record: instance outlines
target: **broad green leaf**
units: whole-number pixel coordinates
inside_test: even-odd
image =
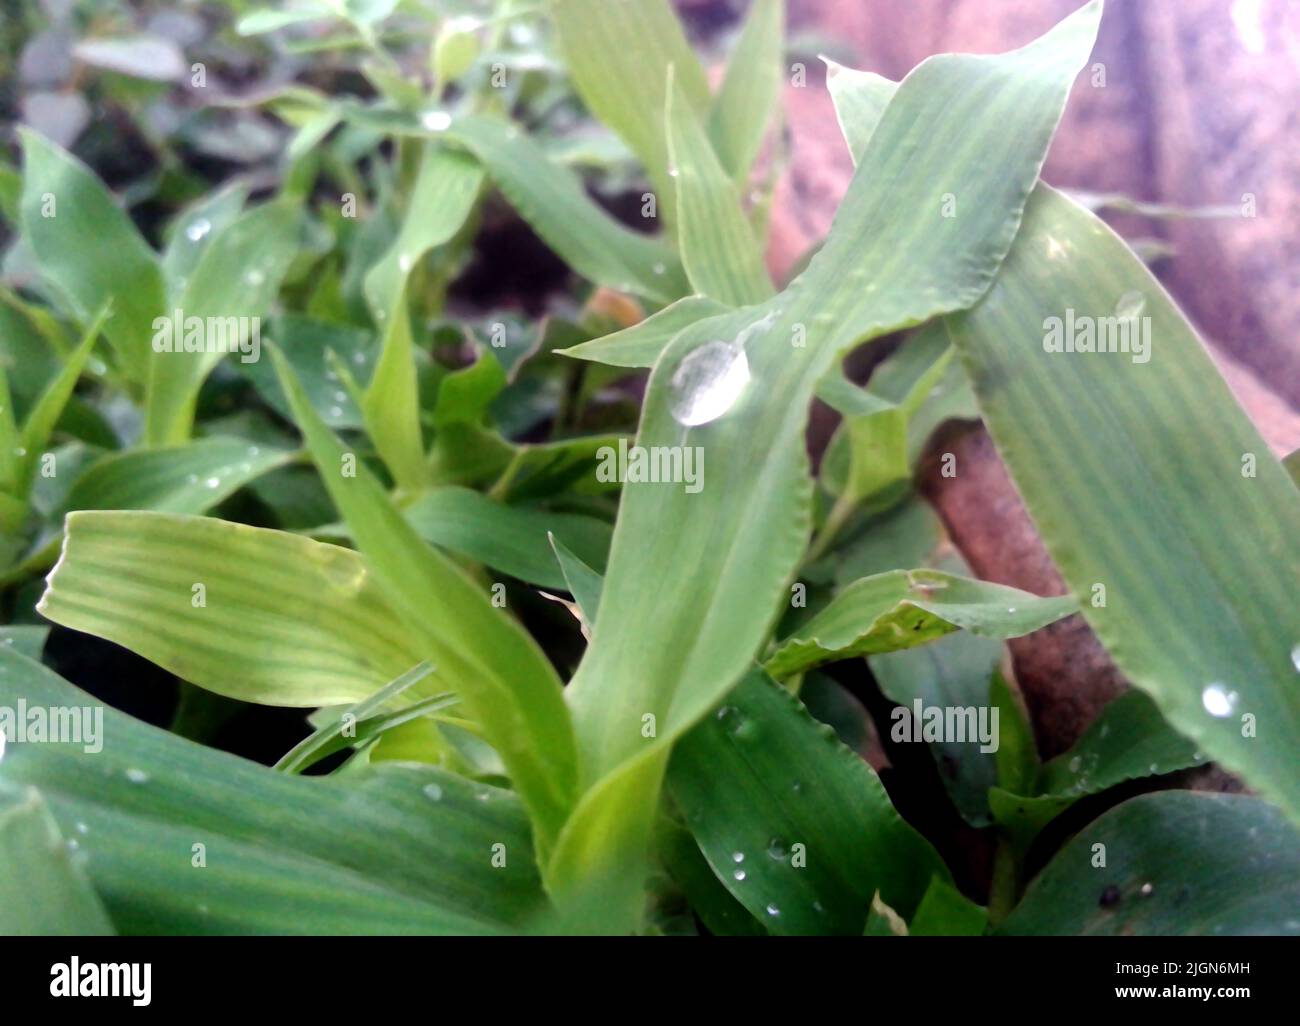
[[[609,525],[592,517],[504,505],[476,491],[455,486],[431,489],[404,510],[406,519],[424,541],[466,556],[526,582],[548,588],[565,588],[567,584],[552,552],[548,536],[553,534],[574,549],[582,560],[604,567],[611,531]]]
[[[0,627],[0,644],[29,658],[39,661],[50,629],[47,625],[12,625]]]
[[[674,302],[633,326],[556,352],[575,358],[608,365],[632,368],[651,368],[668,343],[683,329],[697,322],[727,312],[727,306],[704,296],[688,296]]]
[[[108,709],[33,661],[0,650],[0,702],[11,706],[21,695],[30,705],[103,711],[104,751],[88,755],[78,743],[13,744],[0,762],[0,784],[39,786],[64,836],[75,839],[86,858],[85,871],[120,933],[171,934],[411,934],[477,934],[521,931],[544,906],[523,810],[513,794],[429,767],[386,764],[339,776],[303,777],[286,774],[187,741]],[[493,845],[504,845],[505,866],[492,866]],[[203,845],[204,869],[193,867],[198,845]]]
[[[158,513],[86,511],[68,514],[63,552],[37,609],[53,622],[116,642],[198,686],[241,700],[282,706],[318,706],[358,701],[421,660],[417,642],[400,624],[363,558],[353,551],[295,535],[211,519]]]
[[[675,76],[670,72],[665,116],[670,165],[669,174],[674,180],[679,214],[678,239],[684,267],[695,292],[733,307],[762,302],[774,293],[758,241],[742,209],[737,187],[718,159],[698,118],[676,85]]]
[[[663,821],[660,825],[657,848],[659,856],[669,874],[685,894],[691,908],[712,934],[719,936],[766,936],[767,932],[755,917],[728,892],[712,869],[689,831],[675,822]]]
[[[419,171],[411,191],[407,211],[396,239],[382,259],[366,275],[364,289],[373,315],[379,322],[390,316],[412,271],[426,253],[451,239],[463,226],[473,207],[483,180],[483,171],[475,160],[432,141],[424,144]]]
[[[486,117],[460,116],[442,134],[468,149],[484,166],[499,189],[539,236],[579,275],[598,284],[668,303],[690,291],[680,264],[672,250],[657,240],[629,230],[589,199],[576,173],[552,161],[535,141],[517,127]]]
[[[921,701],[923,709],[942,708],[982,709],[991,707],[990,684],[1004,648],[999,641],[962,630],[923,646],[872,656],[869,660],[871,671],[883,693],[909,713],[910,720],[892,719],[892,729],[907,728],[905,737],[920,736],[921,726],[915,726],[914,702]],[[940,777],[960,815],[975,827],[987,826],[991,822],[987,794],[989,787],[998,784],[997,761],[1003,746],[1003,714],[999,706],[996,749],[986,753],[977,735],[927,742]]]
[[[173,223],[171,236],[162,254],[161,263],[169,296],[176,297],[183,288],[188,277],[196,268],[201,257],[213,240],[241,214],[249,191],[248,184],[237,182],[215,192],[187,208]]]
[[[162,311],[171,326],[173,351],[161,351],[156,332],[151,359],[145,434],[152,445],[177,444],[189,439],[199,387],[226,352],[237,351],[241,363],[255,362],[262,357],[260,318],[265,316],[298,249],[299,208],[294,200],[282,198],[248,210],[216,235],[204,251],[181,293],[175,310]],[[192,323],[201,324],[202,351],[185,351]]]
[[[765,670],[779,679],[828,662],[908,648],[939,638],[955,630],[965,630],[984,637],[1003,639],[1025,635],[1078,611],[1078,603],[1070,596],[1042,598],[1013,588],[926,569],[892,571],[862,579],[841,591],[824,610],[778,643],[765,662]]]
[[[294,454],[289,451],[252,444],[241,439],[213,436],[179,446],[112,453],[97,461],[75,480],[65,504],[70,510],[152,510],[171,513],[200,514],[214,507],[257,478],[292,461]]]
[[[1300,777],[1294,771],[1294,752],[1300,748],[1300,689],[1296,685],[1300,616],[1294,584],[1300,577],[1300,493],[1234,400],[1195,333],[1148,270],[1100,220],[1043,185],[1030,200],[1023,228],[991,292],[970,314],[952,319],[950,329],[998,448],[1061,574],[1076,594],[1105,598],[1082,603],[1083,614],[1128,680],[1149,694],[1170,726],[1300,820]],[[1142,363],[1131,352],[1079,353],[1046,351],[1053,317],[1082,319],[1150,343]]]
[[[33,131],[20,130],[24,154],[24,181],[21,210],[22,233],[39,266],[43,277],[69,304],[78,319],[85,325],[109,302],[112,308],[103,328],[128,378],[143,386],[151,359],[150,344],[154,319],[163,312],[165,301],[163,278],[156,256],[93,172],[69,154]]]
[[[1176,733],[1164,722],[1152,700],[1140,691],[1130,690],[1109,703],[1070,750],[1045,763],[1041,768],[1037,784],[1037,794],[1070,798],[1100,792],[1131,779],[1172,772],[1190,767],[1202,761],[1191,742]]]
[[[668,773],[669,788],[714,872],[735,897],[773,934],[862,934],[873,895],[878,890],[887,903],[910,917],[935,875],[948,880],[948,871],[930,844],[900,818],[871,768],[835,738],[829,728],[817,725],[799,702],[761,673],[751,673],[728,696],[721,707],[678,741]]]
[[[812,509],[803,430],[815,389],[847,347],[974,303],[989,285],[1011,241],[1074,75],[1086,60],[1096,33],[1100,4],[1093,2],[1031,46],[1000,57],[939,56],[923,63],[901,85],[872,139],[824,247],[787,291],[764,304],[687,328],[670,343],[650,376],[638,439],[642,447],[696,445],[708,452],[708,475],[702,495],[664,484],[626,483],[592,644],[567,692],[581,746],[583,797],[556,853],[549,881],[561,901],[573,889],[609,885],[608,908],[634,922],[640,905],[636,860],[645,847],[667,745],[715,705],[755,658],[807,544]],[[963,217],[943,218],[943,195],[960,186]],[[641,729],[646,715],[656,716],[657,738],[648,741]],[[689,567],[689,574],[664,580],[663,567]],[[986,171],[989,152],[999,154],[998,174]],[[805,346],[791,344],[804,327]],[[646,579],[664,581],[648,592]]]
[[[1000,928],[1001,933],[1025,935],[1187,935],[1300,934],[1300,836],[1281,811],[1254,797],[1169,791],[1137,797],[1121,804],[1081,830],[1032,882],[1020,904]],[[1105,850],[1105,866],[1096,866],[1096,851]]]
[[[984,934],[988,923],[986,910],[972,902],[963,895],[947,880],[936,878],[927,890],[910,924],[909,936],[979,936]]]
[[[33,787],[22,787],[0,778],[0,867],[0,932],[9,936],[87,936],[108,935],[114,932],[104,907],[86,877],[77,839],[65,840],[39,791]]]
[[[743,188],[779,101],[784,77],[782,64],[785,0],[754,0],[729,61],[725,78],[710,111],[708,125],[710,139],[719,160],[738,186]]]
[[[356,477],[342,477],[345,451],[314,410],[282,355],[273,350],[277,371],[320,474],[385,595],[413,635],[419,653],[406,666],[425,658],[434,663],[440,681],[460,695],[470,718],[482,725],[485,736],[498,750],[533,820],[540,854],[547,852],[572,804],[576,782],[576,761],[572,728],[557,674],[535,642],[504,610],[498,609],[470,577],[419,538],[364,466],[356,466]]]
[[[710,93],[704,72],[667,0],[551,0],[551,8],[570,77],[588,109],[624,140],[643,165],[663,207],[668,225],[677,224],[672,207],[674,199],[665,134],[665,82],[671,67],[684,100],[699,118],[706,116]]]

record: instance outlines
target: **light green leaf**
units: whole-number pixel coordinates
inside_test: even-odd
[[[497,609],[470,577],[419,538],[365,467],[358,464],[355,477],[342,477],[344,450],[317,415],[282,355],[273,349],[277,371],[321,476],[389,602],[416,639],[418,655],[405,666],[426,658],[436,666],[439,680],[461,696],[469,717],[481,724],[486,738],[497,748],[533,820],[540,854],[547,852],[572,804],[576,782],[576,762],[572,729],[557,675],[536,643],[504,610]]]
[[[556,352],[575,358],[616,366],[634,368],[651,368],[668,343],[683,329],[699,321],[725,313],[728,308],[723,304],[703,296],[688,296],[672,303],[631,327]]]
[[[986,637],[1003,639],[1025,635],[1078,611],[1078,603],[1070,596],[1042,598],[1010,587],[960,577],[934,570],[891,571],[863,579],[842,590],[825,609],[780,642],[765,663],[765,669],[779,679],[827,662],[909,648],[961,629]]]
[[[602,576],[574,553],[555,535],[551,533],[550,541],[564,578],[564,586],[572,595],[581,615],[583,623],[589,628],[594,624],[603,582]]]
[[[675,198],[669,171],[668,149],[665,138],[665,81],[671,67],[683,98],[697,117],[704,118],[710,98],[704,71],[688,43],[668,0],[636,0],[632,2],[601,0],[552,0],[551,7],[569,74],[577,91],[592,114],[618,134],[643,163],[670,226],[678,223],[672,208]]]
[[[666,111],[666,135],[670,160],[669,175],[674,179],[680,220],[678,226],[679,246],[687,275],[695,291],[733,307],[764,301],[774,292],[756,236],[744,214],[737,188],[716,156],[700,122],[679,89],[670,70]]]
[[[189,438],[199,387],[226,352],[238,350],[242,363],[260,360],[260,326],[252,322],[267,312],[298,249],[299,208],[294,200],[283,198],[249,210],[231,223],[207,246],[181,294],[178,307],[183,317],[184,337],[172,339],[174,350],[152,352],[146,420],[146,435],[151,445],[180,444]],[[200,319],[204,352],[182,350],[191,317]],[[176,336],[175,311],[165,311]]]
[[[946,56],[929,59],[908,76],[883,116],[823,249],[786,292],[766,303],[687,328],[670,343],[650,376],[638,441],[641,446],[702,445],[709,457],[703,494],[664,484],[625,483],[594,640],[566,693],[581,744],[584,794],[551,868],[552,893],[567,897],[570,888],[611,887],[605,907],[634,921],[641,904],[637,875],[629,870],[646,844],[666,746],[719,701],[756,657],[807,544],[812,509],[803,432],[815,387],[852,344],[973,304],[989,285],[1012,239],[1073,77],[1086,60],[1096,33],[1100,5],[1093,2],[1030,47],[999,57]],[[961,184],[963,217],[943,218],[943,195]],[[650,742],[641,732],[645,715],[655,715],[658,735]],[[689,567],[690,574],[665,580],[663,567]],[[993,151],[999,153],[999,174],[982,173]],[[791,345],[798,325],[806,327],[806,346]],[[704,423],[700,411],[723,414]],[[647,579],[663,582],[647,592]]]
[[[986,910],[965,897],[947,880],[936,878],[927,890],[911,922],[909,936],[979,936],[985,933],[988,921]]]
[[[119,932],[139,934],[477,934],[521,931],[545,907],[522,808],[513,794],[430,767],[386,764],[343,775],[304,777],[285,774],[185,740],[103,708],[103,736],[113,740],[91,756],[77,743],[14,744],[0,763],[0,784],[39,786],[65,836],[75,838],[86,857],[85,870]],[[32,706],[100,710],[99,702],[34,662],[0,650],[0,702],[10,706],[21,696]],[[505,866],[491,864],[495,844],[505,845]],[[193,868],[196,844],[204,845],[205,868]]]
[[[415,638],[401,626],[362,557],[352,551],[295,535],[211,519],[144,512],[88,512],[69,513],[62,554],[37,609],[53,622],[116,642],[200,687],[241,700],[282,706],[316,706],[347,703],[365,697],[422,659]]]
[[[177,298],[190,274],[195,270],[201,257],[213,240],[241,214],[249,191],[248,185],[238,181],[203,198],[179,215],[173,224],[171,236],[162,254],[161,264],[170,297]]]
[[[79,842],[65,840],[39,791],[33,787],[21,787],[0,777],[0,867],[0,932],[10,936],[99,936],[113,934],[113,925],[83,870],[82,858],[75,849]]]
[[[1257,798],[1169,791],[1132,798],[1083,828],[1053,859],[1029,887],[1022,901],[1000,928],[1001,933],[1023,935],[1193,935],[1300,934],[1300,836],[1282,812]],[[1105,845],[1106,865],[1095,866],[1095,845]]]
[[[822,58],[827,67],[827,86],[834,104],[841,131],[849,145],[855,165],[863,158],[873,133],[898,87],[898,83],[874,73],[852,69],[826,58]]]
[[[708,125],[710,139],[720,161],[739,188],[743,188],[779,101],[784,77],[782,64],[785,0],[754,0],[729,61],[725,78],[710,111]]]
[[[257,478],[292,461],[294,454],[284,450],[251,444],[241,439],[213,436],[180,446],[112,453],[97,461],[75,480],[65,506],[72,510],[152,510],[171,513],[199,514],[208,511]]]
[[[592,517],[505,505],[469,488],[442,487],[430,490],[405,509],[406,519],[424,541],[466,556],[526,582],[548,588],[565,588],[565,577],[557,565],[547,537],[552,534],[571,545],[585,560],[604,567],[612,528],[608,524]]]
[[[79,320],[86,325],[109,302],[112,308],[103,328],[127,376],[140,385],[145,381],[151,355],[149,345],[154,319],[162,313],[165,303],[163,279],[156,256],[90,168],[35,132],[20,130],[24,154],[24,182],[21,207],[22,234],[36,259],[44,279],[64,297]]]
[[[369,385],[364,394],[352,396],[354,403],[360,405],[372,440],[394,481],[403,488],[416,492],[430,482],[430,474],[425,457],[420,415],[419,383],[404,282],[396,300],[389,309],[381,351]],[[334,370],[335,375],[346,383],[355,382],[345,364],[341,363]]]
[[[898,816],[878,778],[866,763],[839,742],[829,728],[817,725],[798,701],[760,673],[750,673],[727,697],[723,706],[679,740],[667,776],[671,792],[713,870],[732,894],[773,934],[862,934],[874,892],[907,917],[916,909],[934,875],[949,880],[948,871],[931,845]]]
[[[534,140],[518,128],[496,119],[461,115],[444,134],[469,150],[484,166],[499,189],[534,230],[578,274],[594,283],[668,303],[690,291],[680,264],[672,250],[656,239],[629,230],[589,199],[576,173],[552,161]],[[657,104],[662,112],[662,97]]]
[[[1232,396],[1191,327],[1147,269],[1102,222],[1044,185],[1029,203],[1023,228],[992,291],[970,314],[952,320],[949,327],[980,401],[990,432],[1061,574],[1078,595],[1105,594],[1103,603],[1083,602],[1083,614],[1128,680],[1148,693],[1171,726],[1300,820],[1300,782],[1292,758],[1300,746],[1300,702],[1295,655],[1300,629],[1294,582],[1300,578],[1300,494]],[[1147,338],[1149,363],[1136,363],[1132,353],[1046,352],[1047,317],[1106,318],[1115,326],[1131,315],[1128,336]],[[1254,475],[1243,475],[1243,456],[1255,455]]]

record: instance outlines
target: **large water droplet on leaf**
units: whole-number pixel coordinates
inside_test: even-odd
[[[731,409],[750,380],[749,364],[742,346],[724,341],[712,341],[694,350],[681,361],[671,379],[671,413],[678,422],[687,426],[698,426],[716,420]]]

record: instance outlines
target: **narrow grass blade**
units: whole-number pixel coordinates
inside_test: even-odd
[[[783,85],[783,36],[785,13],[785,0],[756,0],[751,6],[735,48],[731,54],[723,83],[713,102],[708,121],[709,137],[721,163],[738,187],[744,187],[767,130],[772,123]]]

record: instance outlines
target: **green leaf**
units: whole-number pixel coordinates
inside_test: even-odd
[[[967,899],[947,880],[936,878],[927,890],[910,924],[909,936],[979,936],[985,933],[988,921],[986,910]]]
[[[699,321],[728,312],[726,305],[702,296],[688,296],[674,302],[631,327],[555,352],[575,358],[608,365],[632,368],[651,368],[668,343],[683,329]]]
[[[21,205],[22,234],[36,259],[44,279],[64,298],[80,321],[87,325],[108,302],[113,306],[103,328],[127,376],[140,385],[145,381],[151,356],[149,345],[154,319],[162,313],[165,303],[163,279],[156,256],[91,169],[37,133],[24,129],[19,131],[24,153],[24,181]]]
[[[799,702],[760,673],[751,673],[727,696],[726,703],[682,738],[674,751],[668,777],[671,792],[713,870],[732,894],[773,934],[861,934],[874,893],[904,914],[912,915],[935,874],[947,881],[949,872],[927,841],[900,818],[871,767],[839,742],[827,727],[817,725]]]
[[[1131,779],[1172,772],[1196,765],[1200,760],[1193,744],[1175,732],[1165,723],[1153,701],[1140,691],[1130,690],[1111,701],[1072,748],[1043,765],[1037,782],[1037,794],[1051,796],[1074,797],[1101,792]]]
[[[812,508],[803,432],[815,388],[850,345],[973,304],[988,286],[1010,244],[1075,73],[1084,64],[1096,33],[1100,4],[1092,3],[1030,47],[997,58],[937,57],[925,62],[905,80],[880,123],[824,247],[786,292],[763,304],[686,328],[664,351],[650,377],[637,443],[645,447],[699,445],[708,453],[708,476],[702,494],[688,494],[680,486],[626,482],[592,644],[566,692],[581,746],[583,797],[556,853],[548,882],[562,901],[571,888],[611,887],[605,907],[633,922],[640,908],[639,875],[628,869],[645,849],[666,746],[707,712],[751,665],[779,608],[807,543]],[[943,195],[961,184],[963,217],[943,218]],[[983,173],[988,152],[999,153],[999,173]],[[641,733],[645,715],[656,716],[656,739]],[[664,579],[663,567],[689,567],[689,575]],[[799,326],[806,328],[806,346],[792,346]],[[702,410],[723,415],[704,423]],[[648,592],[646,580],[663,582]]]
[[[765,670],[780,679],[827,662],[914,647],[960,629],[985,637],[1005,639],[1030,633],[1079,610],[1072,596],[1041,598],[1015,588],[959,577],[936,570],[892,571],[862,579],[839,592],[827,607],[780,642],[765,663]]]
[[[643,163],[670,226],[677,223],[672,207],[675,198],[669,171],[668,149],[665,137],[665,82],[671,67],[683,98],[700,119],[707,111],[709,92],[704,71],[686,39],[681,26],[667,0],[638,0],[634,3],[610,3],[606,0],[552,0],[551,9],[572,83],[592,114],[616,132]]]
[[[734,899],[715,874],[688,830],[674,822],[664,821],[660,826],[658,841],[659,857],[672,878],[684,892],[690,907],[713,935],[720,936],[766,936],[767,932],[745,907]]]
[[[195,270],[203,254],[214,239],[241,214],[249,191],[248,184],[236,181],[193,204],[177,217],[173,225],[171,236],[162,254],[161,263],[169,296],[175,298],[183,289],[188,276]]]
[[[211,519],[144,512],[87,512],[69,513],[63,551],[37,609],[51,621],[119,643],[196,685],[239,700],[286,706],[314,706],[346,703],[363,698],[422,659],[415,638],[401,627],[361,555],[295,535]],[[194,588],[203,584],[202,606]]]
[[[1127,679],[1150,695],[1169,725],[1300,820],[1300,778],[1293,770],[1294,752],[1300,748],[1300,690],[1295,685],[1300,616],[1293,585],[1300,576],[1300,493],[1235,401],[1195,333],[1148,270],[1100,220],[1043,185],[1032,197],[1020,235],[991,292],[973,312],[951,320],[950,328],[1000,453],[1061,574],[1078,595],[1104,595],[1103,602],[1083,602],[1082,612]],[[1075,317],[1125,319],[1150,341],[1149,363],[1135,363],[1132,354],[1046,352],[1047,317]],[[1255,456],[1254,476],[1243,476],[1244,455]]]
[[[472,210],[483,180],[483,172],[476,160],[433,141],[424,144],[419,171],[409,197],[407,212],[397,237],[383,257],[366,275],[364,289],[371,311],[378,322],[390,317],[412,271],[427,252],[451,239],[464,225]]]
[[[603,582],[602,576],[574,553],[555,535],[551,534],[549,539],[562,571],[564,586],[572,595],[581,615],[582,621],[588,629],[594,624]]]
[[[611,531],[609,525],[592,517],[504,505],[474,490],[456,487],[439,487],[424,494],[405,510],[405,517],[421,538],[432,544],[466,556],[526,582],[548,588],[565,588],[565,577],[557,565],[547,537],[552,534],[568,543],[587,561],[604,567]]]
[[[75,480],[66,502],[67,510],[152,510],[171,513],[199,514],[211,509],[257,478],[292,461],[293,452],[252,444],[237,438],[212,436],[180,446],[112,453],[97,461]]]
[[[420,398],[414,345],[407,306],[405,285],[387,314],[387,325],[379,358],[369,385],[363,396],[353,396],[354,403],[358,399],[372,440],[394,480],[402,488],[417,491],[429,483],[430,475],[425,456],[420,417]],[[348,381],[353,381],[344,363],[334,369],[335,376]]]
[[[66,842],[39,791],[33,787],[20,787],[0,778],[0,867],[0,931],[9,936],[103,936],[115,932],[103,906],[86,876],[76,849],[80,841]]]
[[[555,162],[522,130],[499,120],[460,115],[443,134],[468,149],[483,164],[493,181],[528,224],[576,273],[597,284],[647,297],[658,302],[669,302],[690,291],[679,262],[669,246],[622,226],[589,198],[577,174]],[[657,102],[662,112],[662,97]]]
[[[823,57],[827,67],[827,86],[833,102],[841,131],[849,145],[855,165],[860,162],[867,150],[869,142],[899,84],[875,73],[852,69]]]
[[[670,70],[666,111],[666,134],[671,165],[669,173],[675,182],[680,222],[678,226],[679,245],[686,273],[696,292],[734,307],[762,301],[773,295],[773,288],[765,267],[759,242],[743,212],[737,187],[718,160],[702,126],[679,89]]]
[[[362,413],[339,379],[337,372],[329,363],[328,354],[332,350],[361,384],[370,380],[377,357],[373,334],[348,326],[290,314],[275,319],[272,336],[303,384],[314,408],[331,427],[338,428],[359,428],[363,426]],[[238,368],[252,380],[259,393],[276,412],[291,419],[290,408],[270,361],[260,360],[249,364],[237,363]]]
[[[39,661],[50,629],[47,625],[12,625],[0,627],[0,644],[29,658]]]
[[[709,137],[721,163],[738,186],[743,188],[779,101],[783,82],[783,56],[784,0],[754,0],[729,61],[724,81],[712,105],[708,120]]]
[[[30,705],[103,711],[104,750],[89,756],[78,743],[14,744],[0,763],[0,783],[39,786],[65,836],[75,839],[86,857],[85,870],[120,932],[155,934],[385,934],[404,933],[470,934],[519,932],[545,907],[522,808],[513,794],[429,767],[386,764],[343,775],[301,777],[277,772],[155,729],[107,708],[33,661],[0,650],[0,702],[11,706],[21,695]],[[504,845],[505,867],[492,866],[493,845]],[[200,850],[206,864],[194,868]]]
[[[1079,832],[1032,882],[1021,902],[999,929],[1001,933],[1025,935],[1187,935],[1300,934],[1300,836],[1281,811],[1252,797],[1170,791],[1136,797],[1114,808]],[[1105,850],[1105,866],[1096,867],[1097,852]]]
[[[298,250],[298,231],[301,213],[296,201],[284,197],[249,210],[232,222],[206,247],[177,302],[183,324],[177,325],[175,311],[164,311],[174,336],[183,328],[183,337],[172,337],[173,351],[158,351],[160,342],[155,332],[146,414],[146,434],[151,445],[180,444],[189,438],[197,395],[202,382],[227,352],[239,351],[241,363],[260,360],[260,326],[252,321],[265,315],[279,290],[280,284]],[[204,352],[186,352],[182,344],[189,335],[191,318],[199,318]]]
[[[364,466],[356,466],[356,477],[342,477],[345,451],[312,408],[302,388],[279,351],[273,350],[277,371],[320,474],[389,602],[414,636],[419,652],[405,666],[426,658],[437,667],[440,680],[462,697],[469,716],[482,725],[485,736],[498,750],[533,820],[540,854],[547,852],[572,804],[576,782],[576,762],[572,729],[557,675],[536,643],[505,611],[496,609],[488,597],[465,573],[419,538]]]

